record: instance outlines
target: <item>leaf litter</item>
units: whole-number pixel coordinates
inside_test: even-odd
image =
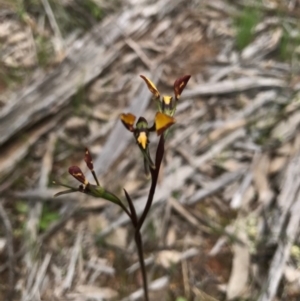
[[[16,88],[6,88],[0,100],[1,156],[0,164],[1,218],[3,225],[0,240],[5,243],[0,252],[1,272],[0,298],[15,291],[14,300],[138,300],[142,296],[140,271],[135,268],[137,261],[128,220],[118,209],[84,196],[61,197],[56,200],[52,199],[55,190],[48,178],[66,177],[64,166],[80,164],[82,151],[86,145],[94,151],[96,172],[101,175],[100,181],[118,194],[124,186],[134,195],[138,213],[144,207],[146,180],[141,180],[143,167],[133,140],[116,120],[119,113],[127,109],[138,115],[152,116],[149,93],[138,75],[145,74],[162,90],[171,91],[174,80],[185,73],[193,75],[182,96],[176,115],[177,122],[171,132],[161,175],[151,214],[143,229],[149,280],[153,288],[152,300],[173,300],[184,295],[191,300],[230,300],[235,298],[264,301],[278,300],[298,300],[300,296],[299,271],[300,262],[299,221],[299,99],[299,54],[294,44],[300,34],[299,26],[295,26],[300,9],[296,1],[266,1],[251,8],[260,11],[250,28],[248,43],[239,50],[236,43],[240,33],[235,21],[241,11],[247,11],[247,1],[191,1],[188,5],[183,1],[136,2],[127,0],[81,36],[71,33],[77,38],[63,46],[68,37],[63,37],[56,26],[46,1],[44,14],[54,22],[39,32],[50,39],[56,53],[50,68],[38,67],[35,43],[36,32],[29,20],[23,28],[13,17],[13,10],[1,17],[0,36],[4,46],[0,58],[7,68],[33,68],[31,80]],[[60,214],[45,231],[40,229],[43,206],[48,206]],[[16,211],[18,201],[27,209],[23,212]],[[46,152],[39,155],[38,149],[42,144]],[[292,25],[293,31],[287,38],[288,30]]]

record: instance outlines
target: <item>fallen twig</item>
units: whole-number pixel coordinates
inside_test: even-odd
[[[8,301],[13,299],[15,280],[15,260],[14,256],[13,237],[13,232],[11,223],[7,214],[2,204],[3,200],[4,199],[0,199],[0,217],[3,223],[6,235],[6,245],[8,262],[8,270],[9,268],[8,277],[8,289],[6,299]]]

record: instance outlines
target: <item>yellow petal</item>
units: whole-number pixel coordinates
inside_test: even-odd
[[[175,119],[172,117],[160,112],[157,112],[155,119],[155,126],[157,134],[158,135],[160,135],[168,128],[173,124],[175,123]]]
[[[134,129],[134,124],[136,119],[135,115],[134,115],[130,113],[124,114],[124,113],[120,115],[120,118],[125,127],[130,131],[133,131]]]
[[[167,105],[169,105],[170,104],[172,100],[172,96],[163,96],[163,102]]]
[[[143,131],[141,132],[140,132],[138,137],[137,138],[138,143],[142,146],[143,149],[146,149],[148,140],[148,138],[146,134],[147,133]]]
[[[161,97],[160,96],[160,94],[153,82],[149,79],[143,75],[140,75],[140,76],[146,83],[148,87],[148,88],[153,95],[157,98]]]

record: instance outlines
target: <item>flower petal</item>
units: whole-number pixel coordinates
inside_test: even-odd
[[[148,140],[147,133],[144,131],[140,131],[136,137],[137,143],[144,149],[146,149],[147,146],[149,141]]]
[[[94,169],[92,157],[87,147],[85,150],[85,155],[84,159],[86,163],[87,166],[92,173],[93,176],[98,186],[100,186],[100,184],[95,172]]]
[[[140,76],[146,83],[150,92],[157,98],[161,97],[160,96],[160,94],[158,90],[152,81],[143,75],[140,75]]]
[[[163,113],[169,116],[173,116],[176,110],[176,105],[178,104],[175,102],[173,102],[173,97],[171,96],[163,96],[162,98],[162,102],[161,106],[162,110]]]
[[[135,115],[131,114],[132,113],[128,113],[126,114],[124,113],[120,115],[120,119],[125,127],[130,131],[133,132],[134,130],[134,124],[136,119]]]
[[[174,97],[170,96],[164,95],[162,98],[163,103],[166,105],[170,105],[172,101],[172,98]]]
[[[175,119],[172,117],[158,111],[155,117],[155,128],[158,136],[162,134],[165,130],[175,123]]]
[[[174,91],[176,100],[178,100],[179,99],[181,94],[183,90],[187,84],[191,76],[192,75],[184,75],[184,76],[179,78],[175,80],[174,85]]]
[[[88,168],[92,171],[94,170],[93,161],[90,153],[88,149],[89,148],[85,148],[85,155],[84,159]]]
[[[73,166],[69,168],[69,173],[76,179],[83,184],[86,185],[89,183],[87,179],[85,177],[83,173],[79,167],[77,166]]]

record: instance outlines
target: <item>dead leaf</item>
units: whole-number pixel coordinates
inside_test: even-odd
[[[88,229],[91,233],[95,234],[96,233],[101,229],[107,226],[108,222],[108,221],[103,214],[91,214],[88,216],[87,223]],[[97,201],[98,203],[98,200]]]
[[[106,243],[123,249],[127,247],[127,240],[128,232],[127,228],[123,227],[123,228],[120,227],[116,229],[105,238]]]
[[[196,297],[195,296],[195,301],[218,301],[218,300],[207,294],[203,291],[198,288],[194,287],[193,290],[194,293]]]
[[[2,253],[5,247],[6,243],[6,239],[2,238],[0,238],[0,255]]]
[[[176,230],[174,226],[171,226],[168,230],[166,237],[166,245],[169,246],[173,245],[176,241],[176,236],[177,238],[176,231]]]
[[[100,300],[104,299],[108,299],[109,300],[117,297],[118,295],[118,293],[114,290],[108,287],[100,287],[85,285],[79,285],[78,287],[77,285],[76,291],[80,293],[81,295],[86,297],[89,298],[100,299]]]
[[[89,130],[87,124],[86,120],[82,118],[76,116],[74,117],[69,118],[65,124],[65,128],[67,132],[71,133],[81,131],[87,132]]]
[[[269,167],[269,171],[267,171],[271,174],[274,174],[280,171],[286,166],[288,159],[288,157],[286,156],[276,156],[271,162]]]
[[[174,251],[167,250],[159,252],[156,258],[156,263],[159,264],[165,268],[169,268],[172,264],[175,264],[180,261],[181,257],[181,253],[177,251]]]
[[[264,206],[268,206],[274,195],[274,194],[270,187],[268,174],[270,165],[270,159],[268,154],[262,154],[253,159],[255,160],[255,161],[253,165],[253,178],[255,185],[256,189],[258,190],[259,198],[259,202],[261,202]]]
[[[247,236],[245,228],[245,219],[241,219],[242,226],[239,222],[238,228],[239,230],[238,236],[241,241],[245,242],[245,245],[237,244],[239,243],[234,244],[233,249],[234,255],[232,269],[230,277],[227,288],[227,299],[230,300],[235,298],[241,296],[246,287],[248,279],[249,270],[250,264],[250,256],[249,249],[246,243],[247,241]]]

